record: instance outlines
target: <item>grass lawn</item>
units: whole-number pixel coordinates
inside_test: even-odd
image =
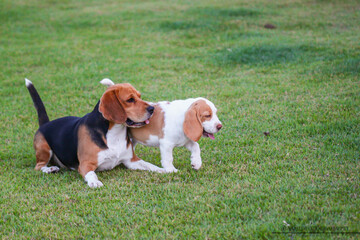
[[[224,1],[206,0],[191,1],[147,0],[138,1],[50,0],[0,0],[0,123],[0,239],[137,239],[141,238],[162,239],[268,239],[358,239],[360,234],[335,234],[334,232],[360,232],[360,24],[360,2],[348,0],[255,0]],[[150,101],[171,100],[202,96],[214,101],[224,126],[213,141],[207,138],[198,141],[202,150],[203,166],[198,172],[191,169],[189,152],[182,147],[174,150],[174,164],[179,173],[163,174],[128,170],[122,167],[97,174],[105,186],[99,189],[90,189],[77,172],[64,170],[57,174],[48,175],[34,170],[35,156],[32,144],[33,136],[38,127],[36,112],[24,83],[25,76],[36,85],[51,119],[69,115],[81,116],[91,111],[106,88],[98,82],[107,77],[118,83],[130,81],[142,94],[143,99]],[[145,160],[160,166],[159,149],[137,146],[137,154]],[[275,234],[295,230],[302,232],[324,232],[320,234]],[[273,24],[275,29],[264,28],[264,24]]]

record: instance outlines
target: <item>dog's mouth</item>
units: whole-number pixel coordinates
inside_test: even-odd
[[[128,127],[139,127],[149,124],[149,119],[146,120],[142,122],[135,122],[128,118],[127,118],[125,122]]]
[[[213,140],[215,139],[214,134],[206,132],[207,131],[203,130],[203,137],[208,137]]]

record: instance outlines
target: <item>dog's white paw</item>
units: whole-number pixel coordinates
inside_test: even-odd
[[[95,188],[104,186],[102,185],[104,184],[100,181],[98,180],[94,180],[96,181],[88,181],[88,186],[91,188]]]
[[[56,166],[52,166],[50,167],[43,167],[42,166],[41,171],[48,174],[51,173],[55,173],[61,170],[60,169],[60,168]]]
[[[102,182],[98,180],[96,173],[93,171],[91,171],[87,173],[84,178],[87,183],[89,187],[93,188],[102,187],[103,185],[103,183]]]

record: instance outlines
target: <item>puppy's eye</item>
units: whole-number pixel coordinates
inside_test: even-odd
[[[211,118],[211,115],[205,115],[206,118]]]
[[[136,102],[135,101],[135,99],[133,98],[129,98],[131,99],[125,100],[130,103]]]

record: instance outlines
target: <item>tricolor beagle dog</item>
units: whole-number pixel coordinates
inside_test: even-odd
[[[198,170],[202,164],[199,145],[197,142],[202,136],[214,139],[214,133],[216,133],[223,127],[217,115],[217,110],[212,102],[204,98],[191,98],[184,100],[177,100],[170,102],[165,101],[156,103],[150,103],[154,108],[154,112],[148,124],[140,128],[130,128],[130,133],[134,148],[137,142],[147,146],[159,147],[161,154],[161,163],[166,172],[178,172],[173,163],[173,158],[172,151],[174,147],[185,146],[191,153],[191,164],[193,169]],[[113,83],[110,80],[103,84],[111,87]]]
[[[60,118],[50,122],[42,101],[37,91],[31,81],[25,79],[26,84],[38,114],[39,126],[34,138],[34,146],[36,154],[36,164],[35,169],[40,170],[46,173],[51,173],[59,171],[59,167],[66,167],[74,170],[78,170],[90,187],[100,187],[104,185],[98,179],[95,171],[109,170],[122,163],[130,169],[146,170],[160,172],[164,172],[164,170],[154,165],[137,158],[133,151],[130,140],[127,133],[127,128],[139,127],[149,123],[149,119],[154,112],[154,108],[140,98],[140,93],[131,85],[127,83],[113,85],[106,90],[92,112],[80,118],[71,116]],[[58,166],[47,166],[51,159]],[[101,84],[106,84],[107,81],[112,81],[108,79],[104,79]]]

